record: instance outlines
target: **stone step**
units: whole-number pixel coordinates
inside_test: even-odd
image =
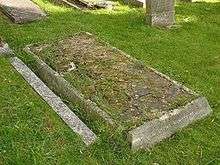
[[[0,0],[0,6],[2,10],[13,22],[22,24],[23,23],[30,22],[44,18],[46,15],[35,3],[29,0]]]
[[[62,100],[51,91],[34,73],[18,58],[16,57],[12,57],[11,59],[11,63],[13,66],[23,77],[32,87],[52,108],[63,120],[73,131],[81,136],[83,140],[86,145],[89,145],[94,142],[97,138],[97,137],[80,119],[64,104]]]

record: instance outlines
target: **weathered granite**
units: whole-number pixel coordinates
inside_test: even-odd
[[[175,22],[175,1],[173,0],[150,0],[145,2],[148,2],[146,3],[147,11],[149,15],[149,18],[147,18],[147,22],[149,21],[152,26],[170,26],[174,24]]]
[[[47,15],[36,5],[36,4],[29,0],[0,0],[0,7],[4,13],[16,23],[24,23],[33,21],[41,19]]]
[[[11,63],[14,67],[23,77],[34,89],[52,108],[63,120],[73,131],[81,136],[83,140],[86,145],[89,145],[95,141],[97,137],[96,136],[76,115],[64,104],[62,100],[51,91],[34,73],[18,58],[16,57],[12,57],[11,59]]]
[[[186,126],[194,121],[201,119],[210,114],[212,111],[207,100],[203,97],[199,97],[198,99],[194,100],[190,103],[185,106],[175,109],[170,113],[163,116],[158,119],[153,120],[146,123],[134,129],[129,132],[129,139],[131,142],[132,149],[136,150],[139,149],[151,148],[153,146],[164,139],[169,137],[177,131],[182,128],[186,127]]]

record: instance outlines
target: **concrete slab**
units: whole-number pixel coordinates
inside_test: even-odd
[[[44,18],[46,15],[36,4],[29,0],[0,0],[0,7],[2,10],[13,22],[21,24],[23,23],[30,22]]]

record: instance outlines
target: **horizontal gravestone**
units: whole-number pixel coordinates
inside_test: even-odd
[[[47,15],[36,5],[36,4],[29,0],[0,0],[0,6],[3,12],[16,23],[24,23],[33,21],[41,19]]]
[[[28,46],[28,51],[47,63],[56,71],[53,72],[61,76],[72,86],[62,86],[62,93],[65,97],[65,90],[67,94],[67,98],[71,98],[69,92],[71,87],[81,92],[84,98],[95,104],[102,112],[108,116],[118,125],[127,130],[128,138],[131,143],[132,149],[149,148],[155,144],[175,133],[178,130],[186,126],[194,121],[202,118],[211,113],[211,109],[206,99],[200,96],[194,92],[172,80],[168,77],[151,68],[147,67],[142,63],[119,50],[99,40],[93,36],[87,33],[79,33],[72,37],[52,43]],[[52,80],[45,78],[45,72],[42,72],[43,65],[40,64],[35,70],[50,85]],[[47,77],[53,77],[52,73],[48,73]],[[98,113],[103,119],[103,113]],[[51,87],[55,90],[60,88],[56,87]],[[87,113],[95,112],[92,110]]]
[[[147,10],[149,17],[148,19],[147,17],[147,22],[151,21],[150,22],[150,24],[153,26],[164,26],[164,27],[173,25],[175,22],[175,1],[173,0],[147,0],[146,3]]]

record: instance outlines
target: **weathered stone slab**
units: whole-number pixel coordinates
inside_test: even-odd
[[[160,117],[161,118],[157,119],[147,122],[139,127],[136,128],[129,132],[129,138],[132,144],[132,149],[136,150],[137,149],[146,148],[150,148],[154,145],[166,138],[170,137],[172,135],[177,131],[180,129],[185,127],[192,122],[203,118],[212,112],[211,107],[210,107],[208,102],[204,97],[200,97],[185,106],[175,109],[171,112],[170,113]]]
[[[11,57],[11,63],[14,67],[24,78],[33,88],[52,108],[63,120],[73,131],[81,136],[86,145],[88,145],[92,143],[96,140],[96,136],[79,118],[64,104],[62,100],[51,91],[34,73],[18,58],[17,57],[13,57],[12,59]]]
[[[41,19],[45,17],[46,15],[36,4],[29,0],[0,0],[0,6],[3,12],[16,23],[24,23],[33,21]]]
[[[34,45],[30,46],[28,51],[50,65],[56,72],[56,74],[61,75],[69,84],[82,93],[84,98],[91,100],[91,103],[95,103],[96,107],[107,114],[118,125],[128,131],[130,141],[133,149],[144,148],[149,148],[163,139],[168,137],[179,129],[209,114],[211,110],[206,100],[186,87],[174,81],[167,76],[151,68],[147,67],[139,61],[124,53],[116,48],[110,46],[110,45],[99,40],[90,34],[86,33],[80,33],[69,38],[51,43],[39,45]],[[152,134],[146,131],[150,123],[155,123],[155,139],[152,139],[152,143],[148,138],[152,135],[145,135],[145,132]],[[166,130],[162,128],[161,132],[156,131],[158,121],[162,120],[166,121],[168,120],[172,123],[164,122]],[[43,75],[46,71],[39,72],[39,66],[37,73]],[[49,85],[51,79],[44,78]],[[63,91],[70,91],[70,88],[67,88]],[[103,117],[100,112],[99,115]],[[160,135],[165,134],[166,136]]]
[[[175,22],[175,1],[173,0],[148,0],[146,4],[147,6],[147,11],[149,15],[149,20],[148,19],[146,20],[151,22],[148,22],[153,26],[170,26],[174,24]]]

